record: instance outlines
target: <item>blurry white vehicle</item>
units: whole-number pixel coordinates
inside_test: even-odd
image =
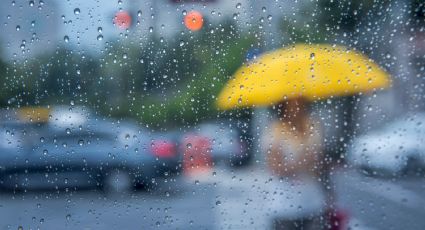
[[[233,123],[224,121],[214,121],[216,122],[203,123],[196,129],[196,133],[209,139],[211,143],[211,154],[214,162],[218,162],[222,161],[228,163],[232,166],[240,166],[245,165],[250,163],[251,157],[249,149],[250,145],[249,141],[247,137],[243,135],[242,128],[238,126],[237,122]]]
[[[351,147],[348,152],[348,159],[351,164],[367,171],[376,173],[395,174],[399,174],[413,167],[424,166],[425,162],[425,114],[415,114],[398,119],[380,129],[359,137],[355,139]]]

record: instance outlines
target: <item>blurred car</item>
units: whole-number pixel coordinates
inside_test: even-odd
[[[218,121],[216,122],[212,122],[200,124],[195,130],[196,133],[201,136],[206,137],[210,140],[211,150],[211,154],[213,161],[217,163],[222,162],[226,163],[232,166],[241,166],[249,163],[251,159],[250,148],[250,139],[245,134],[242,126],[239,122],[234,123],[226,121]]]
[[[421,169],[425,164],[425,135],[425,114],[416,114],[399,119],[387,125],[381,129],[371,132],[354,140],[353,144],[348,153],[349,161],[354,165],[371,172],[383,174],[399,174],[411,169]]]
[[[95,116],[88,110],[80,108],[57,107],[49,110],[48,118],[33,117],[27,120],[27,114],[17,116],[21,118],[16,120],[9,118],[0,123],[0,169],[1,173],[0,186],[5,188],[24,189],[52,183],[55,187],[72,186],[96,186],[102,188],[119,190],[130,189],[130,186],[145,186],[153,184],[156,178],[164,176],[169,176],[180,171],[180,155],[178,151],[177,137],[173,135],[153,133],[139,127],[136,123],[128,121],[116,121]],[[42,111],[29,115],[36,116],[47,113]]]

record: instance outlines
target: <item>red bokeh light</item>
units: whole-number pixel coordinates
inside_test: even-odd
[[[191,11],[185,16],[184,21],[185,26],[190,30],[195,31],[201,30],[200,29],[202,28],[203,24],[204,21],[203,16],[200,12],[196,11]]]
[[[127,29],[131,26],[132,18],[130,14],[128,12],[124,11],[121,11],[116,13],[113,21],[114,21],[115,26],[116,26],[120,29]]]

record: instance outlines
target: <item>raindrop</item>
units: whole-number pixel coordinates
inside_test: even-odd
[[[142,11],[140,9],[137,13],[137,16],[140,17],[142,16]]]
[[[80,9],[79,8],[75,8],[74,10],[74,14],[77,15],[81,14],[80,13]]]
[[[68,36],[64,36],[64,40],[67,44],[69,41],[69,37]]]
[[[16,31],[20,31],[20,27],[21,28],[18,24],[16,27]]]
[[[193,148],[192,147],[192,144],[190,143],[189,143],[185,146],[189,149]]]
[[[29,6],[32,6],[30,7],[34,6],[34,1],[29,1]]]
[[[80,146],[83,146],[84,142],[84,140],[79,140],[78,143]]]
[[[47,155],[48,154],[48,150],[46,149],[44,150],[43,151],[43,155]]]
[[[99,41],[103,40],[103,35],[98,35],[97,38],[98,42]]]
[[[315,59],[315,53],[311,53],[310,55],[310,59],[313,60]]]
[[[237,3],[236,6],[237,9],[240,9],[242,4],[241,3]]]

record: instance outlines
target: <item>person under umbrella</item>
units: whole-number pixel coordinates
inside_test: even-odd
[[[273,222],[274,229],[313,229],[313,227],[319,225],[325,209],[325,192],[319,181],[321,170],[321,165],[323,160],[322,141],[322,133],[320,123],[312,119],[308,111],[308,101],[303,98],[293,98],[295,99],[284,100],[274,107],[278,115],[277,119],[271,123],[262,138],[262,149],[266,154],[266,162],[269,170],[273,176],[273,180],[269,182],[271,196],[270,208],[273,213]]]
[[[274,226],[278,228],[291,229],[304,229],[311,227],[318,229],[327,227],[333,229],[335,214],[330,218],[319,218],[324,214],[325,210],[334,206],[333,190],[328,190],[329,184],[324,184],[324,180],[329,180],[329,172],[323,163],[322,136],[320,124],[311,118],[307,110],[309,102],[340,96],[359,95],[368,92],[381,90],[390,86],[390,76],[370,59],[361,53],[341,46],[320,44],[314,45],[298,44],[293,46],[267,53],[239,68],[232,79],[226,84],[218,96],[217,103],[218,108],[223,110],[247,107],[274,106],[278,111],[279,117],[277,121],[272,122],[262,139],[263,147],[266,157],[267,165],[272,175],[269,209],[275,214]],[[317,219],[323,220],[317,223]]]

